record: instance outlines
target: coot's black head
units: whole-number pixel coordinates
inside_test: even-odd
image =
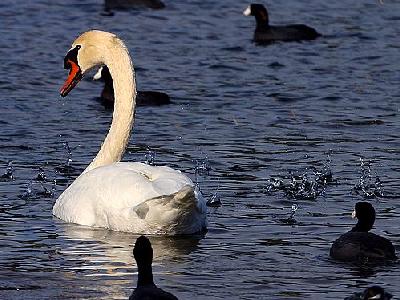
[[[375,210],[372,205],[368,202],[357,202],[355,206],[355,209],[352,215],[353,217],[358,219],[358,223],[356,225],[351,231],[367,232],[371,229],[375,221],[375,217],[376,215]]]
[[[101,78],[106,82],[110,82],[112,84],[113,81],[111,75],[107,66],[103,66],[101,72]]]
[[[149,239],[142,235],[137,239],[133,250],[133,254],[138,266],[143,266],[150,265],[152,264],[153,256],[153,250],[150,242]]]
[[[247,9],[242,13],[246,16],[253,16],[256,18],[257,24],[258,25],[268,25],[269,23],[269,18],[267,10],[262,4],[251,4],[251,5],[247,7]]]
[[[388,300],[392,298],[392,296],[390,293],[386,293],[383,288],[382,288],[378,286],[374,286],[367,288],[364,292],[363,296],[365,297],[361,298],[365,300],[373,299]]]

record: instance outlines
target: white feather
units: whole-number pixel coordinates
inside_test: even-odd
[[[249,6],[243,11],[243,15],[248,16],[252,15],[251,14],[251,6]]]

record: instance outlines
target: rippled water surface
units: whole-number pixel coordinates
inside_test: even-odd
[[[22,1],[2,0],[0,4],[0,176],[0,227],[0,299],[126,299],[134,287],[137,270],[131,252],[136,235],[92,229],[65,223],[52,217],[51,210],[56,198],[80,173],[95,155],[108,128],[111,115],[97,100],[102,85],[87,76],[65,100],[57,93],[68,73],[63,68],[63,57],[78,33],[94,28],[115,32],[126,41],[136,65],[139,89],[164,91],[170,95],[173,104],[161,107],[140,107],[125,161],[145,161],[152,154],[157,165],[167,164],[182,170],[198,182],[207,199],[220,198],[222,206],[208,209],[209,230],[204,236],[184,237],[150,237],[155,253],[154,271],[157,284],[185,299],[341,299],[372,284],[379,284],[399,298],[400,273],[398,263],[365,268],[333,262],[328,255],[331,242],[354,224],[350,214],[356,201],[368,198],[379,212],[374,232],[387,236],[400,249],[400,204],[399,107],[400,1],[384,1],[269,1],[270,17],[274,24],[307,23],[325,35],[322,39],[301,43],[277,43],[264,48],[251,43],[255,21],[241,14],[249,3],[241,1],[166,1],[167,9],[116,12],[113,17],[101,16],[101,0],[81,1]]]

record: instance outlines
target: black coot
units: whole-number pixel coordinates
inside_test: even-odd
[[[149,239],[144,236],[140,236],[136,241],[133,251],[133,255],[137,263],[138,271],[138,277],[137,288],[133,292],[129,298],[129,300],[144,300],[142,299],[151,300],[177,300],[178,298],[174,296],[174,295],[159,288],[154,284],[153,279],[152,269],[153,251]]]
[[[333,244],[330,250],[330,256],[336,260],[347,261],[376,261],[390,259],[396,259],[395,248],[389,240],[373,233],[368,232],[373,226],[375,219],[375,210],[371,204],[367,202],[358,202],[355,206],[355,210],[352,216],[358,219],[358,223],[348,232],[339,237]]]
[[[111,75],[107,66],[102,66],[93,78],[96,80],[100,79],[104,81],[104,87],[100,97],[102,102],[104,106],[109,107],[113,107],[114,103],[114,96],[113,81]],[[153,91],[137,91],[136,104],[138,106],[158,106],[167,104],[171,104],[170,98],[167,94],[163,92]]]
[[[275,26],[269,25],[269,18],[267,10],[262,4],[251,4],[243,13],[244,15],[249,16],[254,16],[256,20],[256,28],[254,34],[254,41],[260,44],[271,43],[275,41],[292,41],[311,40],[315,39],[321,35],[315,29],[303,24],[297,24],[281,26]]]

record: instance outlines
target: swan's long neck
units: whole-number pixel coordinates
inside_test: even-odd
[[[104,62],[108,67],[113,80],[114,92],[115,99],[113,117],[110,129],[97,155],[83,173],[98,167],[110,164],[121,160],[127,146],[134,121],[134,117],[136,98],[136,87],[135,76],[132,62],[127,49],[122,43],[118,43],[105,54]]]

